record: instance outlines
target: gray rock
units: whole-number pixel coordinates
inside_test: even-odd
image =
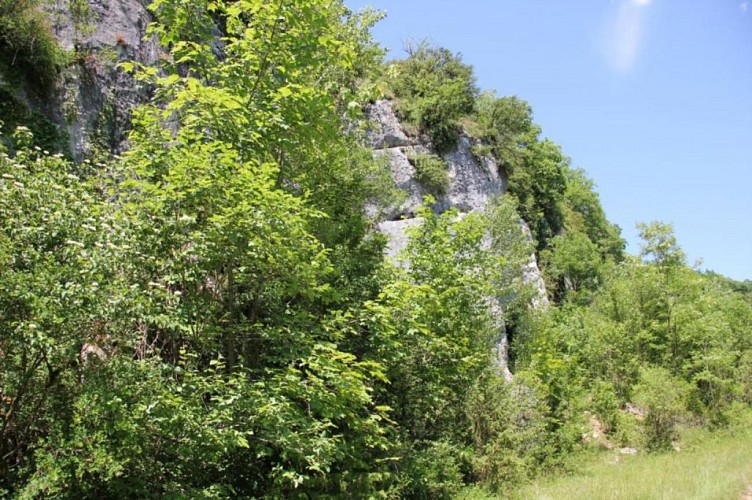
[[[136,59],[145,62],[155,62],[158,55],[158,46],[150,42],[143,41],[146,28],[153,18],[143,3],[137,0],[88,0],[91,17],[90,21],[75,23],[67,4],[50,7],[55,11],[53,16],[54,20],[53,31],[64,49],[118,47]]]
[[[422,205],[424,196],[429,192],[416,180],[416,172],[407,155],[411,153],[428,153],[427,148],[421,146],[397,147],[373,151],[375,156],[387,155],[392,176],[397,187],[405,193],[405,197],[399,205],[393,206],[381,207],[381,217],[387,220],[396,220],[413,217],[418,207]]]
[[[509,368],[508,362],[509,346],[509,342],[503,307],[497,299],[493,298],[489,298],[490,308],[498,335],[494,342],[494,346],[492,350],[496,367],[504,379],[508,382],[513,381],[513,376]]]
[[[525,284],[533,286],[534,294],[532,298],[532,306],[537,309],[545,308],[550,305],[544,280],[542,274],[538,265],[535,253],[532,253],[523,269],[523,280]],[[527,223],[520,218],[520,224],[525,235],[532,241],[532,234]]]
[[[457,148],[443,157],[447,162],[450,181],[450,187],[446,196],[441,197],[439,210],[443,211],[444,207],[456,207],[460,212],[483,211],[491,199],[504,193],[506,189],[505,180],[500,175],[496,161],[489,157],[476,158],[472,150],[474,141],[463,134],[459,139]]]
[[[386,250],[386,255],[392,260],[398,263],[407,264],[399,261],[399,255],[407,247],[409,229],[420,226],[423,222],[423,218],[417,217],[398,220],[389,220],[379,223],[377,227],[379,231],[388,237],[388,242]]]
[[[71,140],[70,148],[75,157],[80,157],[96,145],[117,153],[127,148],[126,140],[133,108],[149,98],[149,90],[117,66],[120,61],[129,60],[149,65],[157,63],[160,56],[159,44],[156,39],[144,40],[145,31],[152,18],[145,5],[137,0],[91,0],[90,7],[94,17],[95,28],[91,34],[81,36],[76,30],[69,15],[59,17],[65,21],[56,26],[56,34],[64,45],[75,48],[78,53],[79,65],[66,75],[65,87],[67,91],[64,99],[74,101],[78,113],[65,119]]]
[[[532,286],[535,291],[531,300],[533,308],[538,309],[543,309],[549,306],[549,300],[547,294],[547,290],[540,269],[537,264],[537,260],[534,253],[530,255],[530,259],[523,269],[523,281],[527,284]]]
[[[366,111],[369,126],[366,132],[367,142],[372,149],[382,149],[413,145],[415,142],[409,139],[398,119],[394,111],[392,102],[388,100],[379,100],[368,107]]]
[[[131,112],[135,106],[146,101],[150,96],[150,91],[117,66],[120,61],[129,60],[152,65],[160,59],[160,49],[156,40],[143,40],[146,29],[152,18],[145,5],[137,0],[88,0],[88,18],[75,20],[68,2],[45,2],[51,32],[62,48],[70,52],[71,62],[59,74],[53,88],[40,88],[31,81],[24,81],[12,89],[17,100],[32,111],[41,113],[45,118],[57,126],[62,148],[80,160],[86,153],[96,148],[115,153],[121,152],[127,145],[125,141],[131,122]]]
[[[428,192],[417,180],[415,170],[408,160],[410,153],[423,154],[432,152],[427,145],[408,139],[394,111],[390,101],[382,100],[371,105],[367,111],[367,116],[371,123],[367,132],[367,141],[375,150],[376,155],[389,155],[392,174],[397,186],[406,193],[406,199],[397,207],[384,207],[381,211],[383,217],[388,220],[394,220],[406,217],[412,217]],[[447,171],[450,181],[447,193],[436,197],[436,202],[432,208],[439,214],[453,207],[457,208],[460,212],[482,211],[493,197],[500,195],[506,190],[506,181],[500,174],[495,160],[489,157],[478,158],[473,152],[474,140],[463,134],[459,139],[457,147],[443,157],[447,164]]]

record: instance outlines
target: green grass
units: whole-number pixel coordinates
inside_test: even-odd
[[[584,459],[580,471],[571,475],[542,478],[512,494],[493,496],[475,488],[465,490],[460,498],[468,499],[499,498],[532,499],[540,500],[547,499],[711,499],[738,500],[748,485],[752,484],[752,431],[714,435],[703,432],[693,431],[686,434],[683,440],[683,451],[658,454],[640,454],[633,456],[621,455],[614,451],[603,452]]]

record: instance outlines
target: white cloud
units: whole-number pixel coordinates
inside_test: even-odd
[[[609,66],[619,74],[626,74],[631,70],[638,59],[643,45],[645,20],[647,7],[651,4],[652,0],[622,0],[619,4],[606,26],[602,46]]]
[[[745,1],[739,4],[739,6],[740,10],[745,13],[748,11],[749,7],[749,2],[747,1]]]

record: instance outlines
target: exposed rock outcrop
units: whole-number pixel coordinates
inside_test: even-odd
[[[53,2],[44,7],[49,13],[51,34],[56,38],[60,47],[67,52],[68,63],[54,79],[54,84],[43,88],[32,78],[13,78],[19,83],[4,87],[6,92],[11,92],[14,105],[40,117],[55,130],[54,145],[77,159],[81,159],[87,152],[98,151],[119,153],[127,146],[125,142],[133,108],[148,99],[150,91],[117,66],[119,62],[127,60],[148,64],[158,62],[161,51],[156,40],[144,40],[146,29],[152,18],[144,3],[137,0],[89,0],[82,2]],[[16,70],[11,62],[4,70],[12,73],[4,75],[0,65],[0,84]]]
[[[366,113],[371,125],[367,134],[368,142],[375,150],[377,155],[388,155],[392,174],[397,186],[406,193],[406,198],[399,206],[383,208],[382,213],[385,220],[394,220],[413,217],[416,210],[422,203],[423,197],[430,193],[417,181],[415,168],[408,159],[411,154],[423,154],[432,152],[427,144],[417,139],[409,138],[400,124],[390,101],[382,100],[373,104]],[[447,171],[450,182],[447,192],[437,196],[433,209],[439,214],[452,207],[457,208],[460,212],[483,211],[492,198],[506,192],[506,179],[500,175],[498,166],[492,157],[478,157],[473,153],[474,139],[464,134],[459,137],[457,147],[443,157],[447,164]]]
[[[367,115],[370,125],[367,131],[367,140],[368,144],[371,148],[376,150],[406,146],[411,146],[417,144],[418,142],[409,138],[404,131],[394,111],[392,102],[388,100],[380,100],[369,107],[367,111]]]
[[[160,58],[160,49],[157,40],[144,40],[146,29],[152,18],[144,3],[134,0],[92,0],[88,3],[90,11],[89,24],[82,30],[69,11],[64,8],[56,13],[54,31],[64,49],[74,52],[77,64],[66,70],[62,84],[60,125],[66,128],[71,153],[78,158],[96,146],[114,152],[120,152],[127,146],[125,142],[133,108],[147,99],[150,91],[117,66],[118,62],[128,60],[146,64],[155,64]]]
[[[531,305],[536,309],[548,307],[549,303],[548,295],[543,277],[537,262],[536,253],[531,253],[529,258],[523,269],[523,279],[524,283],[533,287],[534,293],[531,300]],[[527,223],[521,219],[520,222],[524,234],[532,241],[532,233]]]
[[[389,220],[383,221],[378,225],[379,231],[388,237],[388,241],[386,251],[388,257],[392,259],[396,259],[400,253],[407,246],[408,238],[408,233],[410,229],[420,226],[424,222],[422,218],[416,217],[394,220]]]

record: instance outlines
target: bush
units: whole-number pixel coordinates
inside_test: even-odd
[[[488,370],[480,377],[470,393],[466,406],[466,412],[470,425],[475,451],[473,464],[474,476],[495,492],[518,485],[534,475],[537,469],[552,454],[551,441],[554,436],[547,431],[547,407],[534,390],[518,381],[507,383],[496,373]]]
[[[612,441],[619,446],[627,446],[639,449],[643,448],[645,444],[645,435],[642,428],[642,423],[638,416],[626,411],[619,411],[615,416],[615,429],[612,435]]]
[[[671,449],[673,441],[678,438],[677,424],[686,411],[686,402],[689,391],[689,387],[686,382],[671,375],[666,369],[657,367],[643,368],[640,373],[640,381],[634,389],[634,401],[645,410],[644,428],[647,448],[653,451],[657,451]]]
[[[408,47],[409,58],[396,63],[397,72],[391,83],[393,93],[397,99],[397,111],[408,124],[417,127],[419,131],[429,135],[436,151],[441,153],[451,150],[456,144],[459,131],[459,118],[472,112],[478,92],[475,83],[472,67],[463,63],[460,54],[453,54],[447,49],[430,47],[422,42],[417,48]]]
[[[409,153],[408,160],[416,171],[416,178],[420,184],[433,194],[438,195],[445,194],[449,188],[450,181],[446,167],[446,162],[438,156],[431,154]]]
[[[52,35],[42,12],[38,10],[34,0],[0,0],[0,60],[12,71],[17,71],[27,81],[36,82],[38,91],[43,94],[48,90],[54,82],[59,68],[64,62],[64,53],[58,46],[56,41]]]
[[[742,355],[738,369],[738,379],[742,381],[741,393],[741,397],[744,402],[752,406],[752,352],[748,351]]]
[[[432,442],[422,449],[413,449],[409,454],[402,473],[402,481],[401,496],[408,498],[425,499],[436,499],[453,498],[464,485],[461,458],[464,454],[454,445],[445,441]]]
[[[619,400],[614,387],[611,383],[605,382],[598,380],[595,385],[592,396],[592,407],[605,428],[605,432],[609,433],[617,428],[617,424],[619,409]]]

